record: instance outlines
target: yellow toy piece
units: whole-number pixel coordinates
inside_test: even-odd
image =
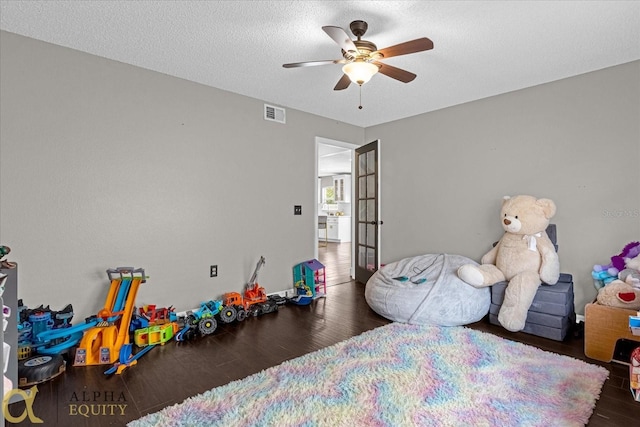
[[[154,345],[158,344],[163,345],[172,339],[179,329],[178,323],[172,322],[139,329],[134,332],[134,343],[139,347],[144,347],[148,345]]]

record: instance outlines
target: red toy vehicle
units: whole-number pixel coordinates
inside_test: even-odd
[[[242,321],[249,315],[256,316],[272,312],[277,310],[278,306],[275,300],[267,296],[264,288],[257,283],[257,278],[258,272],[265,262],[265,258],[261,256],[249,281],[245,286],[244,296],[237,292],[231,292],[224,294],[223,299],[224,308],[220,313],[220,319],[226,323],[230,323],[235,320]]]

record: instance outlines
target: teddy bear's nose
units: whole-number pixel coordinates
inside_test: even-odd
[[[507,224],[507,226],[511,224],[511,221],[510,220],[505,218],[503,221],[506,226]]]

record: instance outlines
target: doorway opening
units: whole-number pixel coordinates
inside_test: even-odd
[[[354,198],[353,176],[354,166],[354,153],[358,145],[320,137],[316,137],[316,192],[317,196],[316,213],[318,220],[315,227],[316,257],[325,267],[327,285],[330,286],[350,281],[354,276],[353,252],[354,218],[353,202]]]

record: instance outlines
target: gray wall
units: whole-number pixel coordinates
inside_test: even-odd
[[[181,311],[230,291],[241,291],[262,254],[267,259],[258,280],[270,292],[292,288],[292,266],[314,256],[316,217],[315,136],[361,144],[364,129],[289,109],[286,125],[263,120],[264,102],[8,33],[1,32],[0,107],[0,243],[12,247],[10,259],[19,262],[19,295],[28,306],[49,305],[56,310],[71,302],[79,319],[97,312],[104,304],[108,286],[106,269],[121,266],[143,267],[150,278],[137,295],[139,304],[175,305]],[[209,278],[210,264],[219,264],[219,277]],[[303,205],[303,216],[293,216],[293,205]]]
[[[640,240],[640,60],[630,63],[369,128],[365,132],[365,140],[381,139],[381,196],[383,224],[381,234],[383,263],[421,253],[441,252],[458,253],[478,260],[503,233],[498,218],[502,196],[525,194],[554,199],[559,209],[552,222],[557,224],[561,271],[574,274],[577,313],[584,313],[584,304],[592,300],[596,293],[590,274],[594,264],[605,264],[629,242]]]
[[[227,291],[241,290],[261,254],[268,259],[258,280],[270,293],[291,287],[291,266],[315,254],[315,136],[357,144],[380,138],[382,158],[382,253],[384,262],[427,252],[451,252],[478,259],[502,233],[497,218],[502,195],[527,193],[556,200],[562,271],[575,274],[577,311],[596,294],[589,275],[593,264],[605,262],[629,241],[640,240],[640,81],[640,61],[366,129],[288,109],[286,126],[262,120],[264,102],[0,31],[0,243],[13,247],[10,259],[20,262],[19,295],[29,305],[50,304],[54,309],[73,302],[79,319],[99,311],[106,297],[106,268],[127,265],[145,268],[150,278],[138,295],[139,304],[175,305],[181,311]],[[208,278],[208,265],[219,264],[219,278]],[[292,216],[294,203],[303,205],[302,217]]]

